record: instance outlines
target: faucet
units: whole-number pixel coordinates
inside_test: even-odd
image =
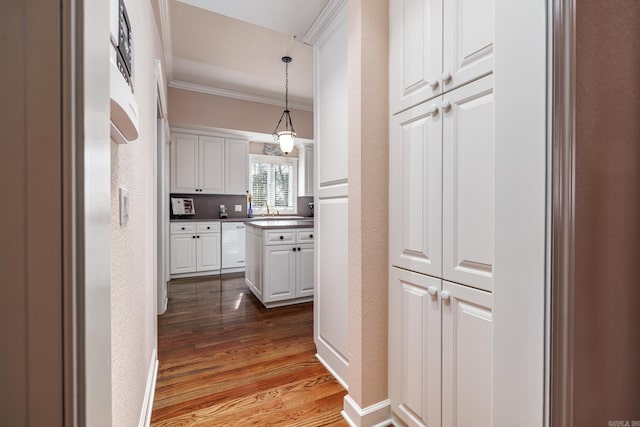
[[[267,216],[270,215],[268,203],[265,201],[264,205],[265,205],[267,212]]]
[[[277,209],[275,213],[270,213],[269,207],[267,202],[265,201],[264,205],[265,205],[267,212],[267,216],[276,216],[280,215],[278,210]]]

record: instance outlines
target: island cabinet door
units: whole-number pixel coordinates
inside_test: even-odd
[[[263,298],[264,302],[289,299],[296,297],[295,283],[296,285],[296,265],[297,245],[274,245],[274,246],[264,246],[265,261],[264,270],[264,281]]]
[[[314,296],[314,276],[313,272],[314,264],[314,244],[302,244],[298,246],[297,265],[297,296],[299,297]]]

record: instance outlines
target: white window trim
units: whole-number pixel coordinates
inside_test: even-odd
[[[249,154],[249,188],[253,189],[252,177],[251,173],[252,169],[251,165],[254,161],[276,164],[289,164],[293,166],[292,185],[293,208],[284,210],[280,208],[278,210],[280,214],[288,214],[295,215],[297,214],[298,176],[298,159],[293,157],[273,156],[269,155]],[[256,206],[252,206],[254,215],[266,215],[267,213],[266,209],[262,206]]]

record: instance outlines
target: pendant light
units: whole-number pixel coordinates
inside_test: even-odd
[[[291,152],[294,146],[294,141],[296,134],[292,122],[288,105],[288,65],[293,59],[287,55],[281,58],[285,65],[285,108],[273,132],[274,140],[279,141],[281,150],[285,155]],[[284,118],[284,128],[280,130],[279,129]]]

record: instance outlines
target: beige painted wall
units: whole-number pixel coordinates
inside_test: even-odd
[[[119,145],[111,141],[111,267],[112,337],[112,404],[113,426],[138,426],[149,370],[157,341],[154,271],[154,225],[152,219],[155,214],[153,194],[154,151],[155,147],[154,132],[156,113],[154,102],[154,60],[163,58],[160,40],[150,2],[128,0],[126,4],[135,40],[135,96],[139,111],[139,138],[128,144]],[[129,190],[129,223],[121,226],[119,222],[119,191],[121,187]]]
[[[169,88],[168,113],[172,125],[186,126],[191,125],[246,131],[270,134],[274,129],[283,111],[283,107],[241,100],[196,92],[173,88]],[[308,139],[313,139],[313,112],[291,109],[292,120],[298,137]]]
[[[619,0],[604,2],[592,0],[579,2],[576,12],[576,152],[575,175],[575,283],[573,307],[573,341],[574,345],[573,384],[573,427],[606,425],[613,420],[632,422],[640,419],[640,332],[638,317],[640,298],[637,259],[640,249],[640,224],[638,220],[640,209],[640,128],[638,121],[640,114],[640,72],[637,65],[640,60],[640,3],[634,0]]]
[[[387,384],[388,252],[388,46],[388,1],[370,2],[363,0],[349,1],[348,65],[349,103],[349,221],[349,395],[362,409],[388,399]]]

